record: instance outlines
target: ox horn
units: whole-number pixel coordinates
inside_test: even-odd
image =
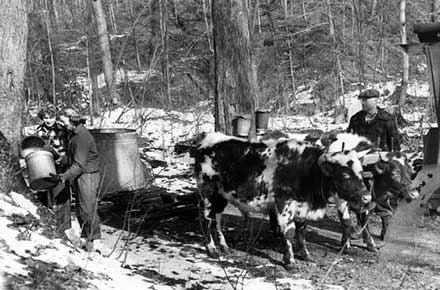
[[[377,162],[374,166],[374,170],[379,174],[382,175],[384,173],[384,169],[381,169],[378,164]]]
[[[390,157],[389,159],[388,152],[380,151],[378,152],[380,161],[389,161]]]
[[[318,159],[318,165],[321,166],[324,162],[328,161],[328,158],[326,153],[323,153]]]
[[[356,156],[360,159],[367,155],[370,151],[370,149],[367,149],[367,150],[356,152]]]

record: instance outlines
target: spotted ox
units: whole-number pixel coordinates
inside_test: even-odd
[[[383,240],[392,216],[393,210],[399,203],[402,200],[409,202],[417,198],[419,194],[419,189],[414,186],[411,181],[413,173],[405,155],[399,152],[378,152],[370,141],[364,137],[354,134],[343,133],[333,136],[331,142],[327,142],[328,146],[328,152],[337,152],[340,148],[357,150],[370,150],[369,154],[365,155],[362,161],[364,171],[371,174],[365,178],[365,180],[372,193],[374,205],[373,211],[381,218],[382,224],[381,239]],[[368,211],[358,215],[358,220],[365,229],[363,232],[363,237],[369,251],[377,251],[377,248],[368,228]],[[345,211],[340,217],[343,228],[342,244],[346,244],[350,248],[350,242],[349,238],[351,230],[351,223],[348,211]]]
[[[274,211],[282,232],[285,247],[283,259],[287,267],[295,264],[292,243],[295,236],[299,247],[299,255],[304,259],[311,258],[305,243],[305,234],[306,220],[320,220],[325,214],[328,201],[339,203],[342,199],[357,204],[364,204],[371,201],[371,196],[362,180],[362,166],[355,151],[348,151],[332,153],[326,153],[318,146],[290,139],[270,140],[266,142],[254,143],[218,133],[212,133],[205,136],[194,151],[195,165],[195,175],[200,196],[199,202],[201,226],[205,239],[208,256],[219,257],[219,250],[228,251],[228,246],[221,230],[221,216],[227,204],[231,203],[243,213],[256,212],[267,214]]]

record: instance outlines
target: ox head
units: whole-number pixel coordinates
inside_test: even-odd
[[[362,176],[363,168],[359,158],[366,153],[361,153],[351,150],[347,150],[341,152],[325,153],[320,156],[318,163],[324,175],[329,177],[333,191],[341,198],[349,202],[351,207],[355,210],[360,210],[370,203],[372,198],[371,194],[367,189],[363,181]]]
[[[329,152],[338,152],[346,150],[354,150],[358,152],[368,150],[374,149],[375,148],[374,144],[365,137],[356,134],[346,133],[339,133],[331,132],[323,135],[316,143],[320,146],[325,148]]]
[[[414,187],[411,181],[412,170],[407,161],[406,156],[399,152],[386,152],[388,153],[378,152],[377,154],[379,159],[377,162],[364,166],[373,172],[374,176],[375,188],[376,196],[379,198],[386,195],[399,200],[404,199],[409,202],[419,197],[419,193],[418,189]]]

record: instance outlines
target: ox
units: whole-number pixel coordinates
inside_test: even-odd
[[[327,144],[328,152],[338,152],[342,148],[356,150],[356,151],[370,149],[370,153],[364,156],[363,161],[363,168],[365,173],[370,173],[365,180],[372,193],[373,198],[372,209],[381,219],[382,227],[380,238],[383,240],[390,222],[393,211],[400,201],[405,199],[408,203],[417,198],[419,194],[419,189],[413,186],[411,179],[413,173],[405,155],[399,152],[378,152],[374,146],[367,138],[355,134],[343,133],[330,136],[330,141],[326,140],[322,141],[322,144]],[[377,248],[368,228],[368,217],[369,211],[358,215],[358,220],[363,229],[363,238],[368,250],[376,252]],[[343,225],[342,244],[350,248],[350,242],[349,238],[351,230],[351,223],[348,211],[340,215],[340,220]]]
[[[283,260],[287,267],[294,265],[293,239],[296,235],[300,258],[307,260],[311,258],[305,243],[305,234],[306,220],[317,220],[323,218],[326,212],[326,206],[329,201],[339,204],[342,199],[361,206],[371,201],[371,196],[362,179],[362,166],[355,150],[332,153],[326,153],[318,146],[291,139],[269,140],[259,143],[254,143],[218,133],[211,133],[203,137],[194,152],[195,164],[195,175],[200,196],[199,206],[201,227],[205,240],[208,255],[217,258],[219,254],[216,243],[221,251],[228,251],[228,246],[221,230],[221,216],[228,202],[237,207],[242,213],[257,212],[267,214],[274,211],[283,236],[284,246]]]

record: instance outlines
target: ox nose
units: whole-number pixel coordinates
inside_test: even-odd
[[[372,195],[370,194],[365,194],[361,197],[363,198],[361,199],[363,204],[367,204],[371,202],[372,200]]]
[[[419,197],[419,193],[418,190],[414,189],[410,191],[409,194],[409,198],[410,200],[414,200],[418,198]]]

